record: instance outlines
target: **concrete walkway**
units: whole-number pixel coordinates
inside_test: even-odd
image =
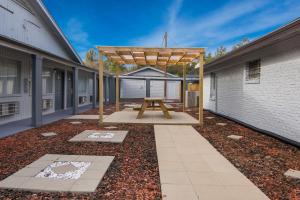
[[[76,120],[74,119],[81,120],[91,120],[89,119],[93,120],[97,120],[99,119],[99,115],[73,115],[73,116],[65,118],[65,119],[69,119]],[[105,118],[109,115],[103,115],[103,118]]]
[[[213,200],[217,199],[228,200],[264,200],[269,198],[262,192],[248,179],[240,172],[225,158],[204,138],[191,126],[169,125],[156,125],[154,126],[161,184],[163,199],[178,200],[186,199],[191,200],[197,199],[204,200]]]
[[[199,124],[199,123],[195,118],[188,114],[183,112],[175,112],[171,111],[169,112],[172,118],[173,119],[166,119],[163,114],[162,111],[156,111],[146,110],[141,119],[137,119],[138,112],[128,111],[123,111],[115,112],[110,115],[104,119],[104,122],[109,123],[123,123],[144,124],[176,124],[174,125],[183,124],[187,124],[191,125],[195,124]]]
[[[29,119],[25,119],[7,123],[2,125],[0,125],[0,138],[15,134],[19,132],[34,128],[31,124],[31,118],[27,118]],[[43,125],[47,124],[63,119],[67,118],[71,116],[72,116],[72,109],[66,109],[68,110],[57,111],[53,113],[45,115],[42,116]],[[86,105],[88,106],[83,106],[79,108],[79,113],[84,112],[92,108],[92,105]]]

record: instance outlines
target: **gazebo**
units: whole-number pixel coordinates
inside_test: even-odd
[[[186,67],[194,61],[197,60],[199,69],[199,124],[202,125],[203,123],[203,75],[204,53],[205,53],[204,48],[157,48],[135,47],[122,47],[102,46],[98,46],[97,48],[99,52],[99,124],[103,123],[103,75],[104,69],[103,56],[105,56],[114,63],[119,65],[126,64],[130,64],[142,66],[157,66],[165,68],[172,65],[178,65],[183,67],[183,90],[185,91],[186,86],[185,80],[186,74]],[[116,75],[116,111],[119,111],[120,98],[119,95],[120,90],[119,79],[120,71],[117,66]],[[185,92],[183,93],[183,109],[185,106]]]

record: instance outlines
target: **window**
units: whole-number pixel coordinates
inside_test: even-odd
[[[79,93],[82,94],[88,92],[86,91],[87,87],[87,80],[85,76],[81,76],[83,77],[79,77],[79,84],[78,85]]]
[[[3,117],[11,115],[18,114],[19,112],[19,103],[17,102],[3,102],[5,103],[0,103],[0,117]]]
[[[260,66],[261,61],[259,60],[253,60],[255,61],[251,61],[247,63],[246,68],[246,82],[249,83],[259,83],[260,81]]]
[[[216,75],[215,73],[211,73],[210,76],[211,77],[210,82],[210,100],[213,100],[213,102],[216,98]]]
[[[19,62],[7,59],[2,59],[1,57],[0,62],[0,96],[7,96],[20,94],[20,64]]]
[[[89,79],[89,94],[93,94],[93,79]]]
[[[44,112],[45,111],[51,109],[53,106],[53,100],[51,99],[43,99],[43,105],[42,103],[43,107]]]
[[[43,69],[42,78],[42,91],[43,95],[49,94],[53,93],[53,74],[51,70],[52,69],[45,68]]]

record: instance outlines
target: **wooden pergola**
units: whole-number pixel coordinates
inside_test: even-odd
[[[173,65],[181,65],[183,68],[183,91],[187,90],[186,89],[186,66],[196,60],[198,61],[199,71],[199,122],[201,126],[203,123],[203,74],[204,54],[205,52],[203,48],[156,48],[134,47],[122,47],[102,46],[98,46],[97,48],[99,52],[99,123],[103,123],[103,73],[104,71],[103,56],[105,56],[114,63],[119,65],[126,64],[130,64],[144,66],[152,66],[167,67]],[[119,79],[120,71],[117,67],[116,74],[116,111],[119,111],[119,101],[120,103],[119,94],[120,90]],[[185,92],[183,92],[183,111],[185,111]]]

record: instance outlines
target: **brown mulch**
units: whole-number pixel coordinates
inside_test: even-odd
[[[72,193],[48,193],[42,192],[38,193],[25,191],[5,190],[0,190],[0,199],[161,199],[160,185],[153,126],[137,125],[117,125],[118,130],[130,130],[122,144],[102,143],[87,142],[73,143],[67,141],[81,131],[93,129],[103,129],[93,120],[88,121],[86,120],[80,125],[72,125],[66,120],[62,120],[57,122],[34,129],[29,130],[15,135],[0,139],[0,180],[5,178],[34,161],[45,154],[49,153],[53,154],[86,155],[114,155],[115,158],[96,191],[97,192],[84,194]],[[57,136],[47,138],[40,135],[39,133],[53,131],[59,134]]]
[[[210,116],[216,117],[213,119],[204,119],[204,127],[195,126],[199,133],[203,136],[223,155],[257,186],[271,199],[274,200],[278,199],[300,200],[300,180],[297,180],[285,177],[284,174],[288,169],[300,170],[300,149],[291,145],[282,142],[276,139],[250,129],[238,124],[234,122],[207,112],[204,112],[205,117]],[[227,138],[227,136],[232,134],[244,136],[241,140],[237,141]],[[194,113],[199,112],[194,109],[194,111],[187,112],[196,118],[199,116]],[[215,126],[218,122],[227,123],[227,126]]]
[[[47,153],[93,155],[115,155],[116,157],[108,171],[99,185],[96,192],[88,194],[58,193],[37,193],[22,191],[4,190],[0,190],[0,199],[104,199],[161,199],[161,195],[153,126],[149,125],[117,125],[118,129],[129,130],[129,133],[122,144],[94,143],[70,143],[66,141],[83,130],[90,129],[103,129],[98,127],[95,121],[91,120],[82,120],[82,125],[70,125],[66,119],[58,122],[44,126],[40,128],[29,130],[15,135],[0,139],[0,181],[30,163]],[[208,112],[204,112],[205,117],[214,115],[215,119],[204,119],[204,127],[194,126],[202,136],[204,136],[210,143],[256,185],[271,199],[280,199],[300,200],[300,181],[295,179],[287,178],[282,174],[289,169],[293,169],[300,170],[300,153],[299,148],[284,143],[278,140],[247,128],[234,122],[212,114]],[[59,135],[51,138],[45,138],[40,136],[40,132],[56,131]],[[235,141],[226,137],[232,134],[244,136],[241,140]],[[111,114],[115,109],[113,104],[105,107],[105,114]],[[188,113],[198,119],[197,109],[187,109]],[[92,109],[83,114],[98,114],[98,109]],[[181,105],[174,104],[176,111],[181,111]],[[227,123],[227,126],[216,126],[217,122]]]

